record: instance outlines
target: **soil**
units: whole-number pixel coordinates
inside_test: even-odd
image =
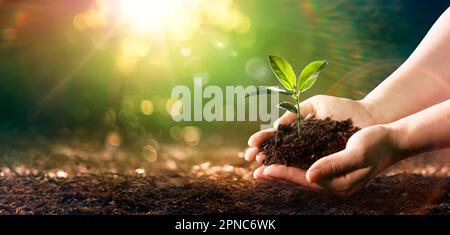
[[[316,161],[321,158],[344,149],[349,138],[361,128],[353,126],[351,119],[343,121],[337,121],[327,118],[323,120],[313,119],[308,119],[301,122],[301,130],[299,138],[296,124],[284,125],[279,125],[276,135],[262,143],[260,148],[265,156],[263,163],[265,165],[279,164],[307,169]]]
[[[341,198],[330,195],[311,192],[302,188],[282,183],[258,182],[251,180],[236,180],[228,174],[223,174],[220,178],[213,180],[203,177],[199,178],[181,177],[142,177],[111,174],[107,175],[92,175],[61,179],[54,179],[42,177],[18,177],[11,179],[0,178],[0,214],[48,214],[71,215],[120,214],[176,215],[205,214],[256,214],[260,215],[269,214],[449,214],[449,202],[437,206],[447,191],[446,179],[407,174],[402,174],[378,177],[368,188],[349,198]]]
[[[152,141],[133,141],[131,145],[112,148],[100,142],[88,141],[84,139],[63,139],[48,141],[44,139],[32,139],[31,143],[25,142],[26,138],[20,138],[21,142],[10,148],[3,148],[4,154],[0,159],[0,215],[30,214],[35,215],[107,215],[111,214],[124,215],[163,215],[218,214],[254,214],[258,215],[277,214],[412,214],[450,214],[449,188],[450,178],[450,149],[444,151],[429,153],[402,161],[375,179],[368,187],[348,198],[342,198],[326,194],[312,192],[295,185],[277,182],[256,181],[252,177],[253,170],[258,167],[256,163],[249,165],[242,157],[241,147],[231,146],[193,146],[160,143],[159,147]],[[158,151],[157,161],[150,161],[141,154],[142,147],[151,143]]]

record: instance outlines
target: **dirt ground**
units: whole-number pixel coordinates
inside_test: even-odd
[[[398,174],[393,176],[383,176],[378,178],[367,188],[358,194],[348,198],[339,198],[334,196],[315,193],[288,184],[259,183],[249,180],[235,179],[229,175],[222,175],[220,179],[213,180],[206,178],[146,177],[115,175],[94,175],[70,178],[56,179],[42,177],[17,177],[0,180],[0,214],[64,214],[75,215],[108,214],[145,214],[149,215],[184,214],[285,214],[293,215],[302,214],[449,214],[449,204],[442,203],[443,197],[447,191],[447,179],[408,174]]]
[[[94,145],[81,142],[54,142],[50,144],[44,141],[33,146],[24,147],[19,144],[12,148],[3,150],[5,154],[0,161],[0,214],[68,214],[72,215],[97,214],[147,214],[151,215],[170,214],[361,214],[450,214],[449,188],[450,178],[450,150],[428,154],[402,162],[375,179],[368,187],[351,197],[341,198],[331,195],[315,193],[290,184],[255,181],[251,178],[251,172],[256,166],[245,162],[242,158],[242,149],[224,146],[209,147],[203,146],[197,147],[156,144],[154,140],[148,140],[144,143],[136,143],[135,147],[121,148],[106,146],[101,143]],[[152,147],[158,157],[137,153],[146,144]]]

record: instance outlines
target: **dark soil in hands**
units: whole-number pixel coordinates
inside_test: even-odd
[[[327,118],[324,120],[310,119],[302,121],[301,126],[301,133],[299,138],[296,124],[286,125],[279,125],[277,132],[275,136],[265,141],[260,147],[262,153],[266,156],[263,162],[264,165],[278,164],[297,167],[304,169],[308,168],[316,161],[321,158],[340,151],[344,149],[349,138],[355,133],[361,129],[353,125],[350,119],[343,121],[337,121]]]

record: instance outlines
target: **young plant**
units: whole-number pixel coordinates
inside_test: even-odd
[[[287,60],[281,57],[277,56],[269,55],[269,60],[272,70],[280,82],[286,89],[281,89],[277,87],[266,87],[267,90],[278,93],[291,96],[296,103],[285,102],[281,102],[278,107],[294,113],[297,115],[297,128],[298,134],[300,137],[301,129],[301,123],[302,119],[300,109],[300,100],[301,94],[311,88],[317,80],[319,73],[326,68],[328,64],[326,60],[322,60],[314,61],[309,64],[305,66],[300,75],[297,77],[292,67]]]

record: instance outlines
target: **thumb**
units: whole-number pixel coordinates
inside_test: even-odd
[[[354,157],[351,156],[350,151],[346,150],[341,151],[336,153],[320,159],[313,164],[306,172],[306,178],[309,183],[314,183],[319,181],[325,178],[330,178],[337,175],[341,175],[348,171],[353,170],[351,169],[357,168],[358,164]]]
[[[310,99],[308,99],[300,103],[300,113],[302,117],[306,117],[309,113],[316,113],[316,109],[314,105],[313,104]]]
[[[294,122],[297,118],[296,114],[291,112],[287,111],[276,121],[275,120],[274,127],[277,128],[280,124],[285,125]],[[300,112],[302,117],[306,117],[309,113],[315,113],[315,108],[312,102],[308,99],[301,103],[300,104]]]

